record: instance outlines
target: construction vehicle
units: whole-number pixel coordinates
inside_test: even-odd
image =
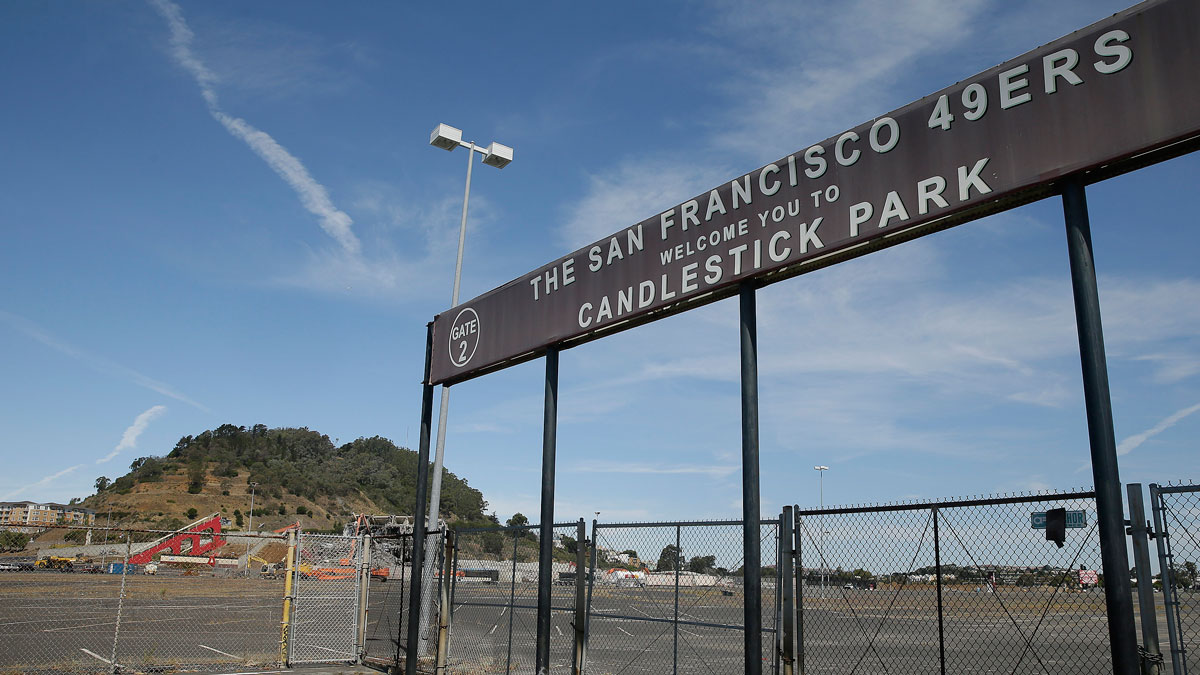
[[[39,560],[34,565],[36,569],[54,570],[68,572],[72,571],[77,558],[73,558],[54,556],[50,556]]]
[[[274,563],[255,555],[250,555],[248,559],[260,563],[260,578],[269,579],[274,579],[281,578],[285,572],[285,566],[281,563]]]

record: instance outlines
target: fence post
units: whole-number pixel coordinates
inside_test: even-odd
[[[118,646],[121,618],[125,593],[126,580],[130,565],[129,560],[131,556],[131,532],[125,531],[126,543],[126,553],[122,567],[122,576],[118,602],[110,664],[111,668],[110,672],[115,674],[120,672],[120,667],[117,660]]]
[[[674,616],[672,625],[673,631],[673,675],[678,675],[678,655],[679,615],[679,589],[680,567],[682,555],[681,546],[681,528],[677,523],[676,527],[675,562],[674,597]]]
[[[796,596],[797,655],[798,665],[798,670],[801,675],[806,674],[804,638],[805,634],[804,625],[804,571],[802,555],[802,545],[803,537],[798,505],[793,505],[794,517],[793,527],[794,537],[795,565],[797,572],[796,587],[797,591]]]
[[[781,563],[780,567],[779,582],[783,584],[782,590],[783,618],[782,655],[783,675],[794,675],[794,619],[795,621],[793,561],[794,551],[792,546],[793,534],[792,525],[793,511],[791,506],[784,506],[780,519],[779,540],[780,557]]]
[[[1131,483],[1126,485],[1130,520],[1129,535],[1130,533],[1137,578],[1137,591],[1141,622],[1143,643],[1141,657],[1141,668],[1143,675],[1158,675],[1162,661],[1158,634],[1148,544],[1147,522],[1145,516],[1141,483]]]
[[[585,618],[584,619],[584,639],[585,651],[581,666],[586,669],[586,648],[590,639],[590,624],[592,595],[595,579],[595,573],[597,565],[597,552],[599,547],[598,540],[598,527],[597,520],[593,518],[592,525],[592,536],[590,542],[590,563],[588,581]]]
[[[506,665],[505,673],[511,673],[513,634],[513,625],[515,609],[515,588],[517,581],[516,575],[517,571],[518,539],[519,540],[520,529],[512,529],[513,539],[512,574],[510,581],[510,596],[508,610],[508,631]]]
[[[776,577],[774,587],[774,604],[772,633],[773,633],[771,670],[773,675],[780,675],[781,659],[782,623],[783,603],[782,595],[783,589],[780,573],[782,567],[783,547],[779,545],[779,538],[780,530],[776,527],[775,565]],[[782,512],[777,516],[782,522]]]
[[[943,595],[942,576],[942,568],[940,556],[939,517],[939,509],[935,506],[932,510],[935,556],[935,568],[936,578],[939,644],[939,659],[941,675],[945,675],[946,671],[944,641]]]
[[[294,561],[296,557],[296,531],[291,529],[288,533],[288,538],[285,574],[279,658],[280,663],[282,667],[289,667],[289,650],[290,642],[289,637],[291,612],[293,595],[293,583],[295,568]]]
[[[442,675],[446,672],[451,620],[451,601],[450,597],[451,579],[454,572],[454,534],[446,528],[444,535],[444,556],[440,597],[439,626],[436,663],[435,669],[438,674]]]
[[[371,539],[369,534],[364,533],[360,538],[359,544],[360,556],[359,591],[356,633],[356,662],[362,664],[366,650],[365,641],[368,612],[369,588],[371,577],[370,571],[371,559],[370,553]]]
[[[1171,569],[1173,557],[1170,551],[1170,539],[1163,510],[1162,495],[1159,484],[1151,483],[1149,487],[1158,555],[1162,582],[1162,590],[1172,662],[1173,675],[1184,675],[1185,649],[1179,640],[1176,618],[1172,613],[1172,605],[1178,606],[1174,600],[1174,587]]]
[[[586,551],[587,542],[586,535],[586,527],[584,519],[580,518],[577,525],[576,548],[576,582],[574,627],[574,643],[572,675],[582,675],[585,649],[586,595],[585,579]]]

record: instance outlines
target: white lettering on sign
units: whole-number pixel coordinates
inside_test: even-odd
[[[1152,151],[1154,162],[1166,155],[1129,129],[1153,128],[1154,142],[1192,138],[1197,133],[1194,97],[1172,103],[1146,73],[1194,72],[1194,53],[1171,60],[1183,38],[1171,26],[1194,25],[1200,14],[1187,0],[1168,0],[1124,13],[896,110],[877,117],[701,192],[472,301],[470,311],[459,308],[438,316],[436,347],[444,350],[449,339],[452,355],[435,353],[431,382],[460,381],[490,366],[529,356],[547,344],[568,344],[607,329],[620,330],[657,317],[647,312],[705,304],[731,295],[731,284],[751,277],[765,284],[853,257],[939,229],[936,219],[952,216],[945,227],[1012,205],[1023,192],[1058,179],[1072,167],[1124,163],[1137,152]],[[1089,132],[1055,135],[1053,120],[1070,116]],[[491,332],[473,359],[485,323]],[[1128,108],[1128,121],[1112,112]]]
[[[479,318],[474,309],[468,307],[460,311],[451,326],[449,344],[450,358],[454,365],[461,367],[465,366],[475,354],[479,343],[480,323]]]

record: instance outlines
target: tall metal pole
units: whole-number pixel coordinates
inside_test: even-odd
[[[539,555],[538,600],[537,606],[535,675],[543,675],[549,672],[550,664],[552,569],[556,440],[559,356],[557,347],[550,346],[546,353],[545,397],[544,418]]]
[[[440,404],[434,460],[434,475],[430,491],[431,499],[428,518],[431,526],[436,523],[439,515],[441,484],[441,476],[443,464],[449,402],[450,386],[442,385],[440,392]],[[475,155],[475,142],[470,142],[467,147],[467,169],[466,184],[461,217],[455,271],[452,294],[451,307],[457,306],[459,299],[461,272],[465,243],[466,228],[473,162]]]
[[[451,387],[443,384],[440,391],[440,402],[430,499],[428,513],[428,527],[436,529],[439,516],[445,442],[447,431],[447,421]],[[462,264],[465,244],[466,227],[473,162],[475,155],[475,142],[470,142],[467,146],[467,176],[462,211],[451,303],[450,308],[458,305]],[[423,629],[428,625],[432,594],[432,586],[425,588],[426,597],[422,598],[424,609],[420,617],[422,646],[427,632]],[[433,561],[431,557],[426,564],[425,574],[429,575],[432,571]]]
[[[752,282],[744,281],[739,288],[740,312],[742,453],[742,483],[744,563],[744,635],[745,675],[761,675],[762,664],[761,609],[761,570],[758,390],[756,314],[755,288]]]
[[[420,649],[420,621],[412,619],[422,616],[422,606],[424,554],[426,534],[426,520],[419,515],[424,511],[428,488],[428,469],[433,390],[430,380],[433,327],[431,322],[427,327],[427,338],[422,398],[415,505],[413,513],[418,515],[414,518],[413,547],[411,568],[412,572],[405,666],[405,675],[416,675]]]
[[[1133,619],[1132,592],[1128,571],[1128,559],[1105,353],[1089,219],[1084,186],[1081,177],[1073,176],[1064,180],[1062,193],[1083,379],[1097,513],[1110,641],[1114,672],[1118,675],[1136,675],[1139,671],[1136,633]]]
[[[1131,540],[1138,586],[1137,591],[1143,647],[1148,658],[1142,661],[1142,675],[1158,675],[1161,654],[1149,551],[1147,522],[1143,502],[1142,487],[1140,483],[1131,483],[1126,486],[1127,490]]]

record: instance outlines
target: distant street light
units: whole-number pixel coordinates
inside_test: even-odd
[[[253,533],[253,521],[254,505],[255,489],[258,484],[257,482],[250,482],[249,486],[251,490],[251,503],[247,530],[251,533]],[[246,541],[246,573],[249,577],[250,561],[250,538],[248,537]]]
[[[819,519],[820,535],[820,552],[819,559],[821,563],[821,570],[820,585],[822,598],[824,596],[825,584],[825,571],[827,566],[825,563],[825,546],[824,535],[826,534],[823,523],[824,515],[822,514]],[[818,471],[819,475],[819,505],[823,511],[823,475],[830,467],[823,465],[814,466],[814,470]]]
[[[451,307],[458,304],[473,162],[477,152],[483,155],[483,163],[501,170],[511,162],[514,154],[513,148],[493,141],[484,149],[477,148],[475,141],[463,142],[461,130],[445,124],[438,124],[431,134],[430,145],[449,151],[462,147],[468,149],[466,183],[460,225]],[[440,407],[427,523],[430,529],[435,528],[438,521],[450,387],[443,384],[440,394]],[[425,635],[424,627],[428,622],[428,613],[434,585],[428,584],[423,589],[421,625],[421,636]],[[423,575],[427,576],[433,573],[434,555],[426,559]],[[422,647],[426,638],[422,637]]]

